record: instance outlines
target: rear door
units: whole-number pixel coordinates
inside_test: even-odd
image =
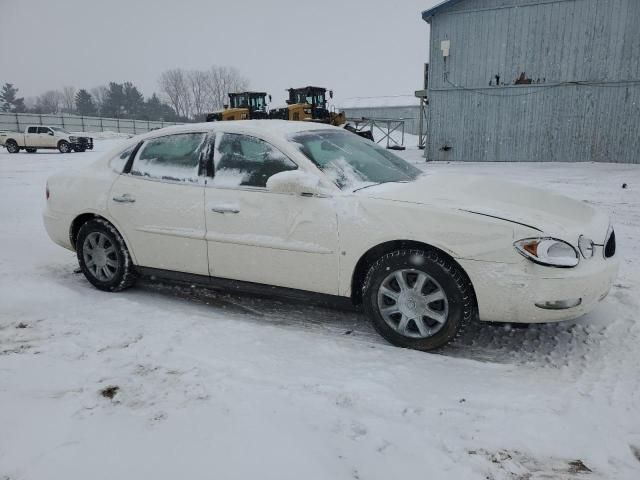
[[[24,137],[24,146],[28,147],[35,146],[40,146],[41,142],[39,132],[39,127],[35,126],[29,126],[26,130]]]
[[[204,183],[202,163],[211,150],[208,146],[209,138],[205,132],[194,132],[168,135],[144,141],[123,174],[118,177],[111,190],[109,197],[109,211],[131,247],[138,265],[147,267],[180,272],[208,275],[207,245],[205,238],[204,197]]]

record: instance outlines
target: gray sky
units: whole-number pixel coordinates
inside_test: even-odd
[[[427,60],[428,27],[419,14],[440,0],[223,0],[0,0],[0,82],[14,82],[24,97],[35,96],[45,90],[70,85],[80,88],[91,88],[109,81],[132,81],[147,95],[159,90],[157,83],[160,72],[169,68],[206,69],[213,64],[235,66],[250,80],[251,88],[271,92],[275,104],[281,103],[285,96],[284,88],[314,84],[334,89],[337,101],[349,97],[406,94],[420,88],[423,64]]]

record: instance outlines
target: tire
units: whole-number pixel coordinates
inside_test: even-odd
[[[88,281],[97,288],[104,291],[114,292],[123,290],[133,286],[136,280],[136,272],[128,250],[122,237],[112,225],[103,219],[93,219],[82,225],[79,231],[76,243],[77,258],[81,269]]]
[[[35,153],[37,152],[37,148],[25,148],[25,151],[28,153]]]
[[[5,146],[9,154],[10,153],[19,153],[20,149],[20,148],[15,140],[8,140],[5,142]]]
[[[68,153],[71,151],[71,147],[69,143],[64,140],[62,140],[58,142],[58,149],[60,152],[61,153]]]
[[[471,284],[461,267],[437,250],[414,250],[402,249],[384,255],[369,269],[363,285],[363,308],[378,333],[393,345],[424,351],[429,351],[441,348],[460,335],[475,316],[477,311],[474,292]],[[404,287],[399,284],[403,279]]]
[[[82,153],[86,151],[86,149],[81,147],[75,148],[75,151],[78,152]]]

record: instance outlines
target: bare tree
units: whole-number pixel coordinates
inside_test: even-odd
[[[159,84],[161,91],[167,98],[170,104],[179,116],[187,118],[190,116],[192,103],[191,94],[185,72],[181,69],[171,69],[162,73],[159,80]]]
[[[72,86],[64,86],[62,90],[62,110],[66,113],[73,113],[75,110],[75,104],[76,88]]]
[[[229,93],[247,90],[249,83],[235,67],[217,66],[212,66],[208,71],[172,69],[162,73],[159,80],[160,89],[178,115],[185,118],[200,117],[209,111],[221,110],[227,102]]]
[[[198,119],[202,118],[202,115],[209,110],[210,99],[208,85],[208,79],[207,72],[197,70],[194,70],[187,72],[186,77],[192,108],[193,115]]]
[[[218,66],[213,65],[208,72],[208,90],[211,109],[216,110],[221,110],[224,105],[228,103],[228,93],[238,92],[247,90],[250,82],[240,74],[239,70],[234,67]]]
[[[62,93],[56,90],[49,90],[38,96],[35,103],[35,108],[36,112],[46,114],[54,114],[60,112],[60,107],[62,100]]]
[[[101,85],[90,90],[90,92],[94,100],[98,112],[101,112],[107,95],[108,89],[105,85]]]

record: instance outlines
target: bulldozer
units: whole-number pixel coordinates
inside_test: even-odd
[[[372,132],[368,130],[364,131],[359,130],[348,124],[344,112],[339,112],[327,109],[327,89],[322,87],[310,86],[288,89],[289,95],[287,102],[287,107],[272,110],[269,115],[270,118],[298,121],[308,121],[320,123],[324,123],[336,126],[344,126],[344,128],[365,138],[373,140]],[[329,98],[333,98],[333,90],[328,90]]]
[[[249,91],[247,92],[229,93],[229,104],[224,106],[224,110],[206,115],[206,122],[217,121],[237,120],[258,119],[268,119],[269,115],[267,109],[267,96],[271,101],[271,96],[264,92],[253,92]]]

